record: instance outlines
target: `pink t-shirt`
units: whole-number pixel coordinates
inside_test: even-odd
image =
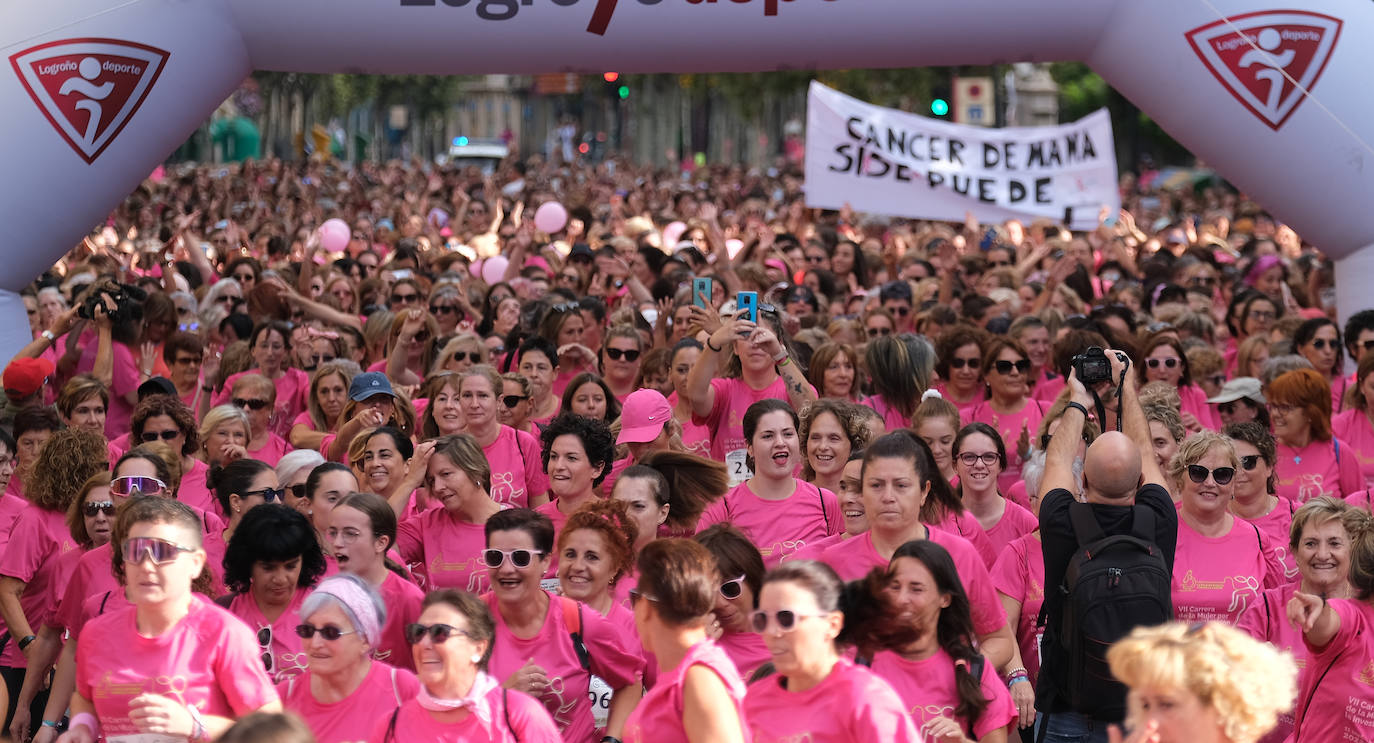
[[[123,592],[112,572],[112,545],[108,543],[80,554],[79,558],[68,579],[66,587],[49,625],[71,632],[73,636],[77,636],[81,627],[83,605],[88,597],[117,592],[123,597]]]
[[[1017,481],[1009,490],[1003,493],[1009,502],[1015,503],[1028,511],[1031,510],[1031,503],[1026,484],[1024,479]]]
[[[991,402],[983,402],[973,407],[963,419],[965,423],[978,422],[986,423],[999,432],[1006,450],[1007,465],[998,477],[998,487],[1001,492],[1007,492],[1014,483],[1022,479],[1022,461],[1017,449],[1021,434],[1024,429],[1029,439],[1034,440],[1044,413],[1045,406],[1042,402],[1026,397],[1020,411],[1009,414],[999,414],[992,407]]]
[[[1338,439],[1324,441],[1314,440],[1301,449],[1295,449],[1277,441],[1275,474],[1277,494],[1301,504],[1320,496],[1332,496],[1339,499],[1365,488],[1359,461],[1348,445]]]
[[[5,492],[0,498],[0,551],[7,545],[14,526],[21,513],[29,506],[29,502],[21,496]]]
[[[488,593],[485,598],[496,620],[496,636],[489,666],[490,673],[502,683],[531,659],[546,671],[551,685],[539,698],[566,741],[579,743],[593,740],[594,729],[592,707],[588,694],[592,674],[601,677],[613,690],[640,683],[643,673],[643,659],[637,651],[640,643],[632,636],[626,636],[614,625],[594,610],[578,605],[582,628],[581,637],[590,657],[589,669],[583,669],[577,657],[570,634],[578,628],[566,626],[560,601],[571,601],[548,593],[549,604],[544,623],[532,638],[517,638],[503,621],[494,595]]]
[[[189,614],[155,639],[141,636],[136,629],[136,608],[132,606],[92,619],[82,633],[88,636],[78,643],[76,689],[85,698],[93,702],[105,738],[140,733],[129,717],[129,702],[142,693],[158,693],[197,707],[202,714],[236,718],[279,699],[260,659],[253,632],[226,611],[198,595],[192,596]]]
[[[1331,385],[1332,403],[1332,413],[1344,411],[1344,400],[1347,389],[1350,383],[1350,377],[1338,374],[1329,380]]]
[[[440,723],[414,699],[402,705],[397,713],[394,734],[388,737],[391,715],[386,715],[374,724],[369,743],[408,743],[412,741],[434,743],[563,743],[558,729],[539,701],[519,691],[505,690],[497,686],[485,696],[482,714],[471,714],[457,723]]]
[[[716,641],[717,645],[726,653],[741,676],[747,679],[762,665],[772,661],[771,654],[759,634],[750,631],[740,632],[726,631]]]
[[[132,350],[121,342],[112,342],[112,374],[106,418],[105,432],[108,439],[129,431],[130,423],[134,405],[127,402],[126,398],[131,392],[135,394],[140,383],[140,373]],[[98,347],[97,339],[92,335],[90,342],[85,345],[76,368],[76,374],[90,374],[93,370]]]
[[[936,528],[926,527],[928,539],[943,547],[949,552],[970,600],[975,631],[980,635],[987,635],[1005,626],[1007,621],[986,566],[977,552],[966,540]],[[822,554],[822,560],[831,566],[843,580],[849,581],[863,579],[873,567],[886,568],[889,561],[881,556],[873,545],[871,531],[841,542]]]
[[[1323,648],[1306,647],[1311,654],[1308,668],[1301,674],[1295,726],[1296,740],[1301,741],[1374,741],[1374,716],[1370,708],[1370,700],[1374,698],[1374,675],[1369,666],[1374,654],[1374,607],[1367,602],[1333,598],[1328,604],[1340,617],[1340,627],[1332,641]]]
[[[903,415],[899,408],[892,404],[884,398],[876,394],[866,398],[864,403],[880,415],[883,419],[886,430],[895,431],[910,428],[912,424],[910,417]]]
[[[710,458],[727,463],[731,482],[736,484],[752,476],[744,461],[746,446],[742,422],[743,415],[750,405],[767,398],[787,400],[785,380],[779,375],[772,383],[760,390],[751,389],[741,378],[713,378],[710,383],[714,393],[714,403],[708,415],[703,418],[693,417],[693,422],[706,428],[710,433]]]
[[[687,452],[709,458],[711,454],[711,432],[705,425],[693,422],[689,413],[687,420],[679,421],[683,427],[682,440]],[[679,399],[677,393],[673,392],[668,396],[667,400],[671,409],[676,410]]]
[[[379,590],[386,608],[386,622],[382,630],[382,639],[374,653],[375,659],[407,671],[414,671],[414,661],[410,644],[406,641],[404,631],[406,626],[417,621],[425,593],[413,583],[388,570]]]
[[[299,414],[307,409],[307,397],[309,389],[309,377],[304,371],[294,368],[287,368],[282,375],[273,381],[276,388],[276,398],[273,431],[282,436],[288,436],[293,422]],[[245,374],[261,374],[259,370],[251,369],[227,377],[223,388],[213,397],[212,404],[216,406],[230,403],[232,399],[232,389],[235,382]]]
[[[192,467],[189,472],[184,473],[177,494],[177,500],[203,512],[214,514],[223,520],[224,515],[223,510],[207,483],[209,468],[208,464],[198,459],[194,459]]]
[[[420,685],[415,675],[408,670],[398,669],[381,662],[372,662],[369,672],[357,689],[345,699],[332,703],[318,702],[311,690],[311,675],[309,671],[280,683],[277,687],[284,709],[294,712],[304,720],[319,743],[359,743],[363,732],[371,729],[379,719],[389,719],[393,711],[419,693]]]
[[[1368,415],[1362,410],[1353,409],[1344,411],[1333,416],[1332,423],[1333,436],[1348,445],[1348,449],[1342,452],[1343,457],[1348,452],[1359,462],[1366,487],[1374,486],[1374,428],[1371,424]]]
[[[491,488],[490,497],[497,502],[518,507],[529,507],[529,496],[546,493],[549,487],[548,478],[543,469],[540,442],[532,435],[501,424],[498,436],[493,443],[482,449],[491,466]]]
[[[1059,396],[1066,384],[1066,377],[1057,375],[1052,378],[1047,378],[1037,384],[1032,397],[1036,400],[1041,402],[1052,403]]]
[[[914,726],[902,700],[888,683],[869,669],[842,658],[820,683],[806,691],[794,693],[786,690],[783,677],[773,675],[748,687],[744,703],[745,715],[755,743],[794,743],[799,740],[814,743],[869,743],[874,741],[921,743],[922,737]]]
[[[696,665],[707,668],[719,677],[733,700],[742,724],[742,737],[748,743],[750,739],[744,716],[743,704],[747,689],[734,665],[724,651],[710,640],[705,640],[690,648],[677,667],[670,669],[660,669],[659,681],[647,693],[631,713],[625,726],[624,743],[688,743],[684,722],[684,682],[688,670]]]
[[[455,588],[479,595],[489,590],[487,570],[481,559],[481,553],[486,547],[484,525],[468,522],[441,508],[430,510],[400,522],[398,527],[397,548],[406,564],[410,566],[421,586],[429,590],[441,588]]]
[[[844,527],[837,496],[813,484],[794,479],[794,492],[783,500],[765,500],[756,495],[751,486],[752,480],[738,485],[707,507],[698,522],[698,532],[716,523],[728,522],[738,528],[759,548],[766,566],[771,568],[810,542],[841,533]]]
[[[298,588],[288,607],[274,622],[267,619],[249,592],[234,595],[229,607],[230,613],[241,620],[253,633],[258,649],[258,666],[265,666],[262,656],[269,652],[272,656],[270,675],[275,683],[299,675],[308,669],[308,656],[303,650],[301,638],[296,634],[295,628],[303,622],[298,610],[310,591],[306,588]]]
[[[277,464],[284,455],[294,449],[283,437],[275,433],[270,433],[267,442],[258,450],[247,449],[247,457],[262,461],[275,468]]]
[[[1274,559],[1283,566],[1286,581],[1297,581],[1299,574],[1295,558],[1290,552],[1289,546],[1291,531],[1292,516],[1298,507],[1296,503],[1285,498],[1279,497],[1275,506],[1268,514],[1252,519],[1241,519],[1256,526],[1267,539],[1273,551]]]
[[[989,569],[996,561],[998,553],[977,519],[972,513],[966,510],[955,513],[946,509],[939,522],[930,525],[947,533],[961,537],[969,542],[975,549],[986,565]]]
[[[844,534],[840,533],[822,538],[811,543],[784,558],[784,561],[811,560],[820,561],[822,553],[844,539]]]
[[[1207,395],[1198,385],[1181,385],[1177,388],[1180,398],[1180,412],[1192,414],[1204,429],[1218,432],[1222,426],[1220,418],[1216,408],[1207,402]]]
[[[1037,625],[1044,598],[1045,569],[1041,544],[1037,534],[1028,534],[1012,541],[1005,548],[991,572],[991,577],[998,593],[1019,602],[1021,607],[1015,632],[1022,659],[1032,684],[1036,683],[1041,662],[1040,651],[1042,631]]]
[[[977,387],[975,394],[966,401],[957,401],[948,390],[948,382],[939,382],[935,386],[945,400],[955,406],[959,413],[960,419],[965,421],[969,420],[968,415],[974,407],[986,401],[986,387],[981,385]]]
[[[1246,608],[1237,621],[1237,628],[1257,639],[1269,643],[1279,650],[1291,653],[1302,677],[1310,663],[1310,654],[1299,632],[1287,618],[1286,607],[1298,587],[1296,582],[1262,591],[1258,600]],[[1278,714],[1278,723],[1272,731],[1261,739],[1261,743],[1283,743],[1293,731],[1294,711],[1290,711]]]
[[[1282,566],[1276,562],[1271,544],[1258,528],[1241,519],[1235,519],[1228,533],[1219,537],[1206,537],[1196,531],[1180,516],[1174,562],[1172,594],[1176,619],[1181,622],[1218,621],[1234,625],[1241,612],[1258,599],[1261,590],[1286,583]]]
[[[42,625],[51,623],[58,601],[65,589],[67,576],[61,572],[62,564],[59,558],[66,553],[78,549],[67,528],[64,512],[46,510],[32,504],[18,516],[11,533],[10,540],[0,559],[0,575],[17,578],[26,584],[20,599],[20,605],[28,622],[35,633]],[[26,668],[26,658],[14,642],[8,642],[0,656],[0,667]],[[74,564],[64,566],[72,570]]]
[[[987,538],[995,552],[1000,556],[1008,545],[1013,541],[1038,529],[1038,519],[1028,510],[1005,498],[1005,511],[997,523],[985,531]]]
[[[954,710],[960,704],[956,686],[954,659],[941,648],[934,655],[919,661],[907,660],[890,651],[876,653],[872,665],[873,672],[888,682],[898,693],[918,729],[934,718],[944,717],[956,720],[967,737],[971,722],[975,739],[981,739],[989,733],[1006,727],[1016,720],[1018,716],[1006,685],[1001,681],[991,663],[984,662],[980,680],[982,693],[990,703],[977,720],[970,721],[956,716]]]

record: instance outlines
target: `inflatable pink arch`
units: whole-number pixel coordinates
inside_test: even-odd
[[[0,222],[7,231],[0,285],[0,346],[12,350],[29,340],[17,291],[60,256],[200,124],[252,69],[327,73],[468,73],[733,71],[978,64],[1033,60],[1078,60],[1088,63],[1176,138],[1338,261],[1338,302],[1344,316],[1366,305],[1364,281],[1374,282],[1374,98],[1363,93],[1374,62],[1374,4],[1238,0],[912,2],[908,0],[177,0],[64,0],[11,6],[0,34],[10,69],[0,79],[4,139],[0,143],[0,167],[14,188],[0,205]]]

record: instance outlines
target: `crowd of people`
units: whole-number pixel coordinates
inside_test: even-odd
[[[224,170],[190,166],[158,172],[24,294],[33,338],[4,368],[0,434],[0,670],[8,703],[5,728],[15,741],[548,741],[587,742],[1004,741],[1374,741],[1374,309],[1336,322],[1330,261],[1259,207],[1222,186],[1164,192],[1151,171],[1122,177],[1123,209],[1084,234],[1049,222],[931,223],[806,208],[800,174],[784,162],[766,171],[718,165],[681,175],[621,162],[569,166],[530,159],[483,171],[409,163],[250,162]],[[536,226],[535,212],[553,202],[567,218]],[[338,219],[351,235],[333,242],[324,222]]]

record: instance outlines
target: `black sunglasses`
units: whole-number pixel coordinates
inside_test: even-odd
[[[103,513],[107,516],[112,517],[115,515],[116,507],[112,500],[104,500],[106,501],[86,502],[83,506],[83,512],[86,517],[94,517],[99,513]]]
[[[1022,359],[1015,362],[1004,360],[999,360],[995,362],[994,367],[997,373],[1003,375],[1009,375],[1014,368],[1018,373],[1024,375],[1029,373],[1031,365],[1028,359]]]
[[[274,656],[270,649],[273,637],[271,626],[260,627],[256,634],[256,638],[261,650],[263,651],[260,657],[265,669],[271,674],[274,670]]]
[[[143,442],[148,443],[157,441],[160,439],[164,441],[169,441],[182,434],[180,430],[166,430],[161,432],[149,431],[143,432],[140,438]]]
[[[1310,343],[1313,348],[1317,350],[1324,350],[1329,347],[1334,350],[1338,348],[1338,345],[1336,341],[1319,338],[1317,339],[1313,339]]]
[[[431,305],[429,309],[431,313],[436,315],[447,314],[455,314],[459,311],[458,307],[446,305]]]
[[[951,369],[961,369],[967,366],[968,367],[975,370],[979,368],[982,362],[977,358],[967,359],[955,357],[950,360],[949,365]]]
[[[640,351],[632,349],[625,350],[614,348],[607,348],[605,352],[609,359],[619,362],[622,358],[628,362],[635,362],[640,356]]]
[[[1199,465],[1195,464],[1188,466],[1188,474],[1190,479],[1195,483],[1199,484],[1204,483],[1210,474],[1214,481],[1218,485],[1225,485],[1231,482],[1235,473],[1235,469],[1231,467],[1221,467],[1211,470]]]
[[[462,363],[470,359],[475,364],[480,362],[480,353],[476,351],[458,351],[452,355],[451,360],[458,363]]]
[[[503,403],[508,409],[512,409],[518,405],[523,401],[528,399],[528,396],[516,395],[505,395],[501,397]]]
[[[892,333],[892,329],[884,327],[882,328],[868,328],[867,333],[869,337],[888,336]]]
[[[305,483],[294,484],[286,488],[292,495],[294,497],[298,499],[303,499],[306,497],[307,487]]]
[[[435,644],[442,644],[455,635],[459,635],[471,638],[471,634],[464,630],[445,624],[424,625],[416,623],[405,626],[405,636],[408,643],[412,645],[419,644],[427,634]]]
[[[246,408],[256,411],[262,410],[272,403],[263,399],[255,399],[233,398],[232,401],[233,405],[241,409]]]
[[[303,639],[311,639],[317,632],[325,641],[335,641],[346,635],[356,633],[352,630],[346,631],[332,625],[326,625],[322,627],[317,627],[307,623],[303,623],[296,626],[295,631],[297,635]]]
[[[240,495],[244,498],[255,496],[260,496],[268,503],[280,501],[284,496],[286,488],[263,488],[258,490],[246,491]]]
[[[1246,471],[1253,471],[1256,467],[1260,458],[1260,455],[1248,455],[1240,457],[1241,466]]]
[[[1163,364],[1166,368],[1173,369],[1181,363],[1178,358],[1168,358],[1164,359],[1154,358],[1149,358],[1147,361],[1147,365],[1151,368],[1159,368]]]
[[[390,295],[389,300],[391,304],[408,304],[414,302],[418,302],[420,298],[420,294],[393,294]]]

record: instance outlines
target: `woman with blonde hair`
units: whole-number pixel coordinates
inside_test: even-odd
[[[474,365],[491,363],[489,359],[489,352],[486,346],[476,334],[468,332],[459,334],[450,339],[439,352],[430,373],[441,371],[462,372]]]
[[[357,371],[357,365],[351,362],[337,360],[320,365],[311,376],[307,396],[307,409],[293,421],[289,436],[292,446],[303,449],[319,449],[329,434],[336,432],[344,419],[342,413],[348,399],[348,389]]]
[[[392,320],[387,337],[387,355],[385,361],[379,361],[368,367],[368,371],[382,371],[398,385],[409,386],[418,384],[433,365],[437,350],[438,325],[432,316],[422,309],[411,309],[404,312],[398,312]]]
[[[957,485],[958,478],[953,456],[953,442],[961,427],[959,408],[953,403],[945,399],[937,391],[927,391],[914,416],[913,427],[917,434],[929,447],[942,476],[953,486]]]
[[[1131,728],[1130,743],[1256,743],[1274,726],[1278,714],[1292,708],[1297,670],[1290,656],[1223,623],[1175,623],[1137,628],[1107,652],[1112,674],[1129,688],[1127,725]],[[1108,737],[1115,743],[1122,741],[1121,732],[1113,726]]]
[[[251,428],[247,415],[241,408],[231,405],[219,405],[207,412],[201,422],[199,434],[200,442],[200,458],[211,467],[218,466],[222,467],[238,459],[245,457]]]

